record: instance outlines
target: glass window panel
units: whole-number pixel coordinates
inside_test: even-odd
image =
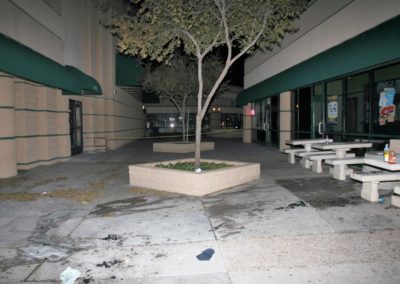
[[[346,133],[369,133],[369,78],[368,73],[364,73],[359,75],[349,77],[346,79],[347,83],[346,85],[345,118]]]
[[[342,132],[343,130],[342,112],[343,112],[342,100],[343,92],[342,86],[343,84],[342,80],[338,80],[336,81],[328,82],[327,85],[326,111],[326,118],[327,130],[329,132]]]
[[[379,69],[374,71],[374,82],[380,82],[395,79],[399,78],[400,70],[400,64],[397,64],[395,65]]]
[[[82,146],[81,135],[81,130],[80,128],[76,128],[75,131],[75,140],[76,144],[73,146],[78,146],[76,147]]]
[[[372,123],[372,134],[390,135],[391,136],[400,134],[400,69],[392,68],[385,71],[391,70],[399,73],[391,74],[389,72],[385,73],[387,79],[397,77],[397,79],[378,81],[374,85],[374,92],[372,95],[371,103]]]
[[[298,102],[298,119],[299,121],[298,126],[300,131],[310,131],[311,129],[311,119],[312,115],[311,108],[311,89],[309,86],[308,88],[304,88],[299,90],[298,95],[299,95]]]
[[[80,107],[76,107],[75,112],[75,121],[76,127],[80,127],[82,126],[81,119],[81,109]]]

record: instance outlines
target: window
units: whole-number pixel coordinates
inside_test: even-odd
[[[369,133],[369,105],[370,101],[369,92],[369,73],[364,73],[359,75],[354,76],[350,76],[346,78],[346,88],[345,111],[345,125],[346,133]]]
[[[335,81],[331,81],[326,84],[326,95],[327,93],[326,102],[326,115],[327,133],[341,133],[343,130],[342,112],[343,110],[342,102],[343,92],[343,84],[342,80],[337,80]]]
[[[311,87],[308,87],[300,89],[296,92],[295,99],[295,138],[300,139],[311,138],[311,123],[312,119],[311,102]]]
[[[398,64],[376,70],[374,73],[374,85],[371,102],[372,128],[372,134],[389,135],[400,134],[400,64]]]

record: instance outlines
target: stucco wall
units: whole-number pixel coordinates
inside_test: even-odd
[[[3,125],[3,129],[0,133],[0,138],[1,148],[4,154],[0,160],[0,177],[8,177],[16,174],[16,169],[29,169],[39,165],[46,165],[65,160],[70,156],[70,144],[68,115],[68,102],[67,97],[61,95],[61,91],[9,76],[5,74],[0,74],[0,88],[2,91],[0,95],[0,117]]]
[[[64,47],[63,43],[62,18],[43,1],[21,1],[2,0],[0,3],[0,32],[12,38],[61,64],[64,64]]]
[[[386,0],[380,1],[370,0],[338,1],[318,0],[304,15],[298,25],[304,30],[300,30],[300,35],[297,39],[270,53],[264,54],[259,53],[246,60],[245,66],[244,89],[248,88],[287,69],[322,52],[372,28],[377,25],[389,19],[398,15],[400,11],[400,1],[396,0]]]

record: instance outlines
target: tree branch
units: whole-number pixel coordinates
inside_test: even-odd
[[[174,103],[180,114],[182,117],[182,111],[179,105],[173,97],[169,97],[170,100]]]
[[[238,59],[245,54],[248,50],[254,46],[263,33],[265,29],[267,20],[267,13],[265,13],[264,16],[263,22],[260,30],[255,37],[248,45],[244,47],[242,51],[239,53],[231,60],[232,64]]]

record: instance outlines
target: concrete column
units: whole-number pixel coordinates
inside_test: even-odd
[[[279,97],[280,106],[279,111],[279,123],[280,127],[279,132],[279,150],[282,151],[285,149],[289,148],[285,143],[286,141],[291,139],[291,134],[293,129],[292,120],[292,96],[293,92],[288,91],[288,92],[281,93]]]
[[[251,109],[251,105],[249,102],[247,105],[243,106],[243,128],[242,137],[243,143],[251,143],[251,139],[252,135],[251,133],[252,123]]]
[[[0,75],[0,120],[2,125],[0,128],[0,178],[4,178],[11,177],[17,175],[17,160],[16,149],[15,126],[14,92],[14,80],[10,77]]]

